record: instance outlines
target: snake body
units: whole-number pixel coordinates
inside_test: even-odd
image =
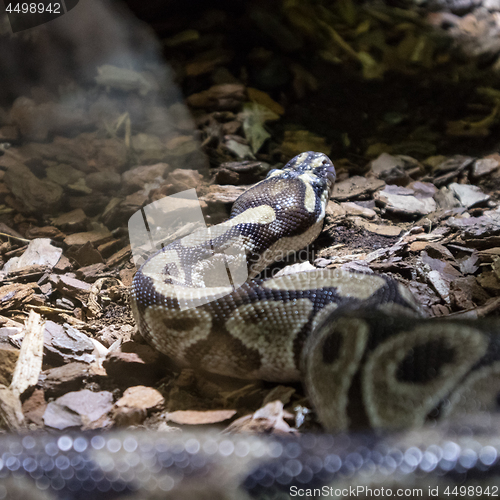
[[[500,391],[500,345],[498,324],[424,319],[412,295],[402,284],[386,276],[335,269],[323,269],[263,279],[254,278],[277,256],[301,249],[315,239],[321,230],[327,204],[335,178],[334,166],[325,154],[308,152],[296,156],[281,170],[275,170],[237,199],[228,221],[206,232],[199,232],[168,245],[148,259],[134,277],[132,294],[133,310],[141,333],[153,346],[179,363],[228,376],[283,382],[302,380],[322,424],[330,431],[344,431],[351,428],[395,429],[422,425],[429,418],[449,418],[473,412],[491,412],[497,410],[497,395]],[[242,257],[235,249],[244,248],[249,280],[234,286],[223,286],[214,281],[213,267],[222,262],[232,271]]]

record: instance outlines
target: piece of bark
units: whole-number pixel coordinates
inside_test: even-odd
[[[41,316],[31,309],[25,328],[25,333],[16,367],[14,371],[10,388],[14,395],[19,396],[24,393],[28,387],[33,386],[37,383],[42,366],[45,322],[41,320]]]
[[[22,284],[18,284],[14,283],[14,284],[7,285],[0,287],[0,310],[4,311],[10,309],[18,309],[22,308],[23,304],[28,303],[32,300],[34,293],[34,289],[39,287],[36,283]]]

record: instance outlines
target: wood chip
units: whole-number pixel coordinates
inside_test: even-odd
[[[181,411],[175,411],[167,414],[167,420],[178,424],[189,425],[201,425],[212,424],[222,422],[231,418],[236,414],[236,410],[219,410],[197,411]]]
[[[22,395],[28,387],[33,386],[37,383],[42,366],[45,322],[41,320],[40,315],[33,311],[30,311],[25,328],[25,333],[20,352],[10,387],[13,393],[18,396]]]

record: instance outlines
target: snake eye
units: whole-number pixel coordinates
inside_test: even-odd
[[[280,173],[282,171],[278,169],[273,169],[268,172],[267,177],[271,177]]]

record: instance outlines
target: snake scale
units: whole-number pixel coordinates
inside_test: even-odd
[[[464,321],[424,318],[412,295],[402,284],[386,276],[341,269],[322,269],[267,278],[261,274],[270,263],[310,244],[321,232],[327,203],[336,177],[332,162],[322,153],[304,152],[293,159],[281,170],[275,170],[237,199],[228,221],[205,231],[199,231],[170,244],[151,256],[135,275],[132,290],[132,307],[140,332],[150,344],[182,366],[190,366],[223,375],[280,382],[302,381],[322,426],[332,434],[309,434],[288,438],[216,435],[209,433],[156,434],[127,431],[104,434],[82,434],[7,436],[0,441],[0,498],[211,498],[249,498],[415,496],[448,498],[498,496],[500,439],[497,417],[500,389],[500,327],[494,320]]]

